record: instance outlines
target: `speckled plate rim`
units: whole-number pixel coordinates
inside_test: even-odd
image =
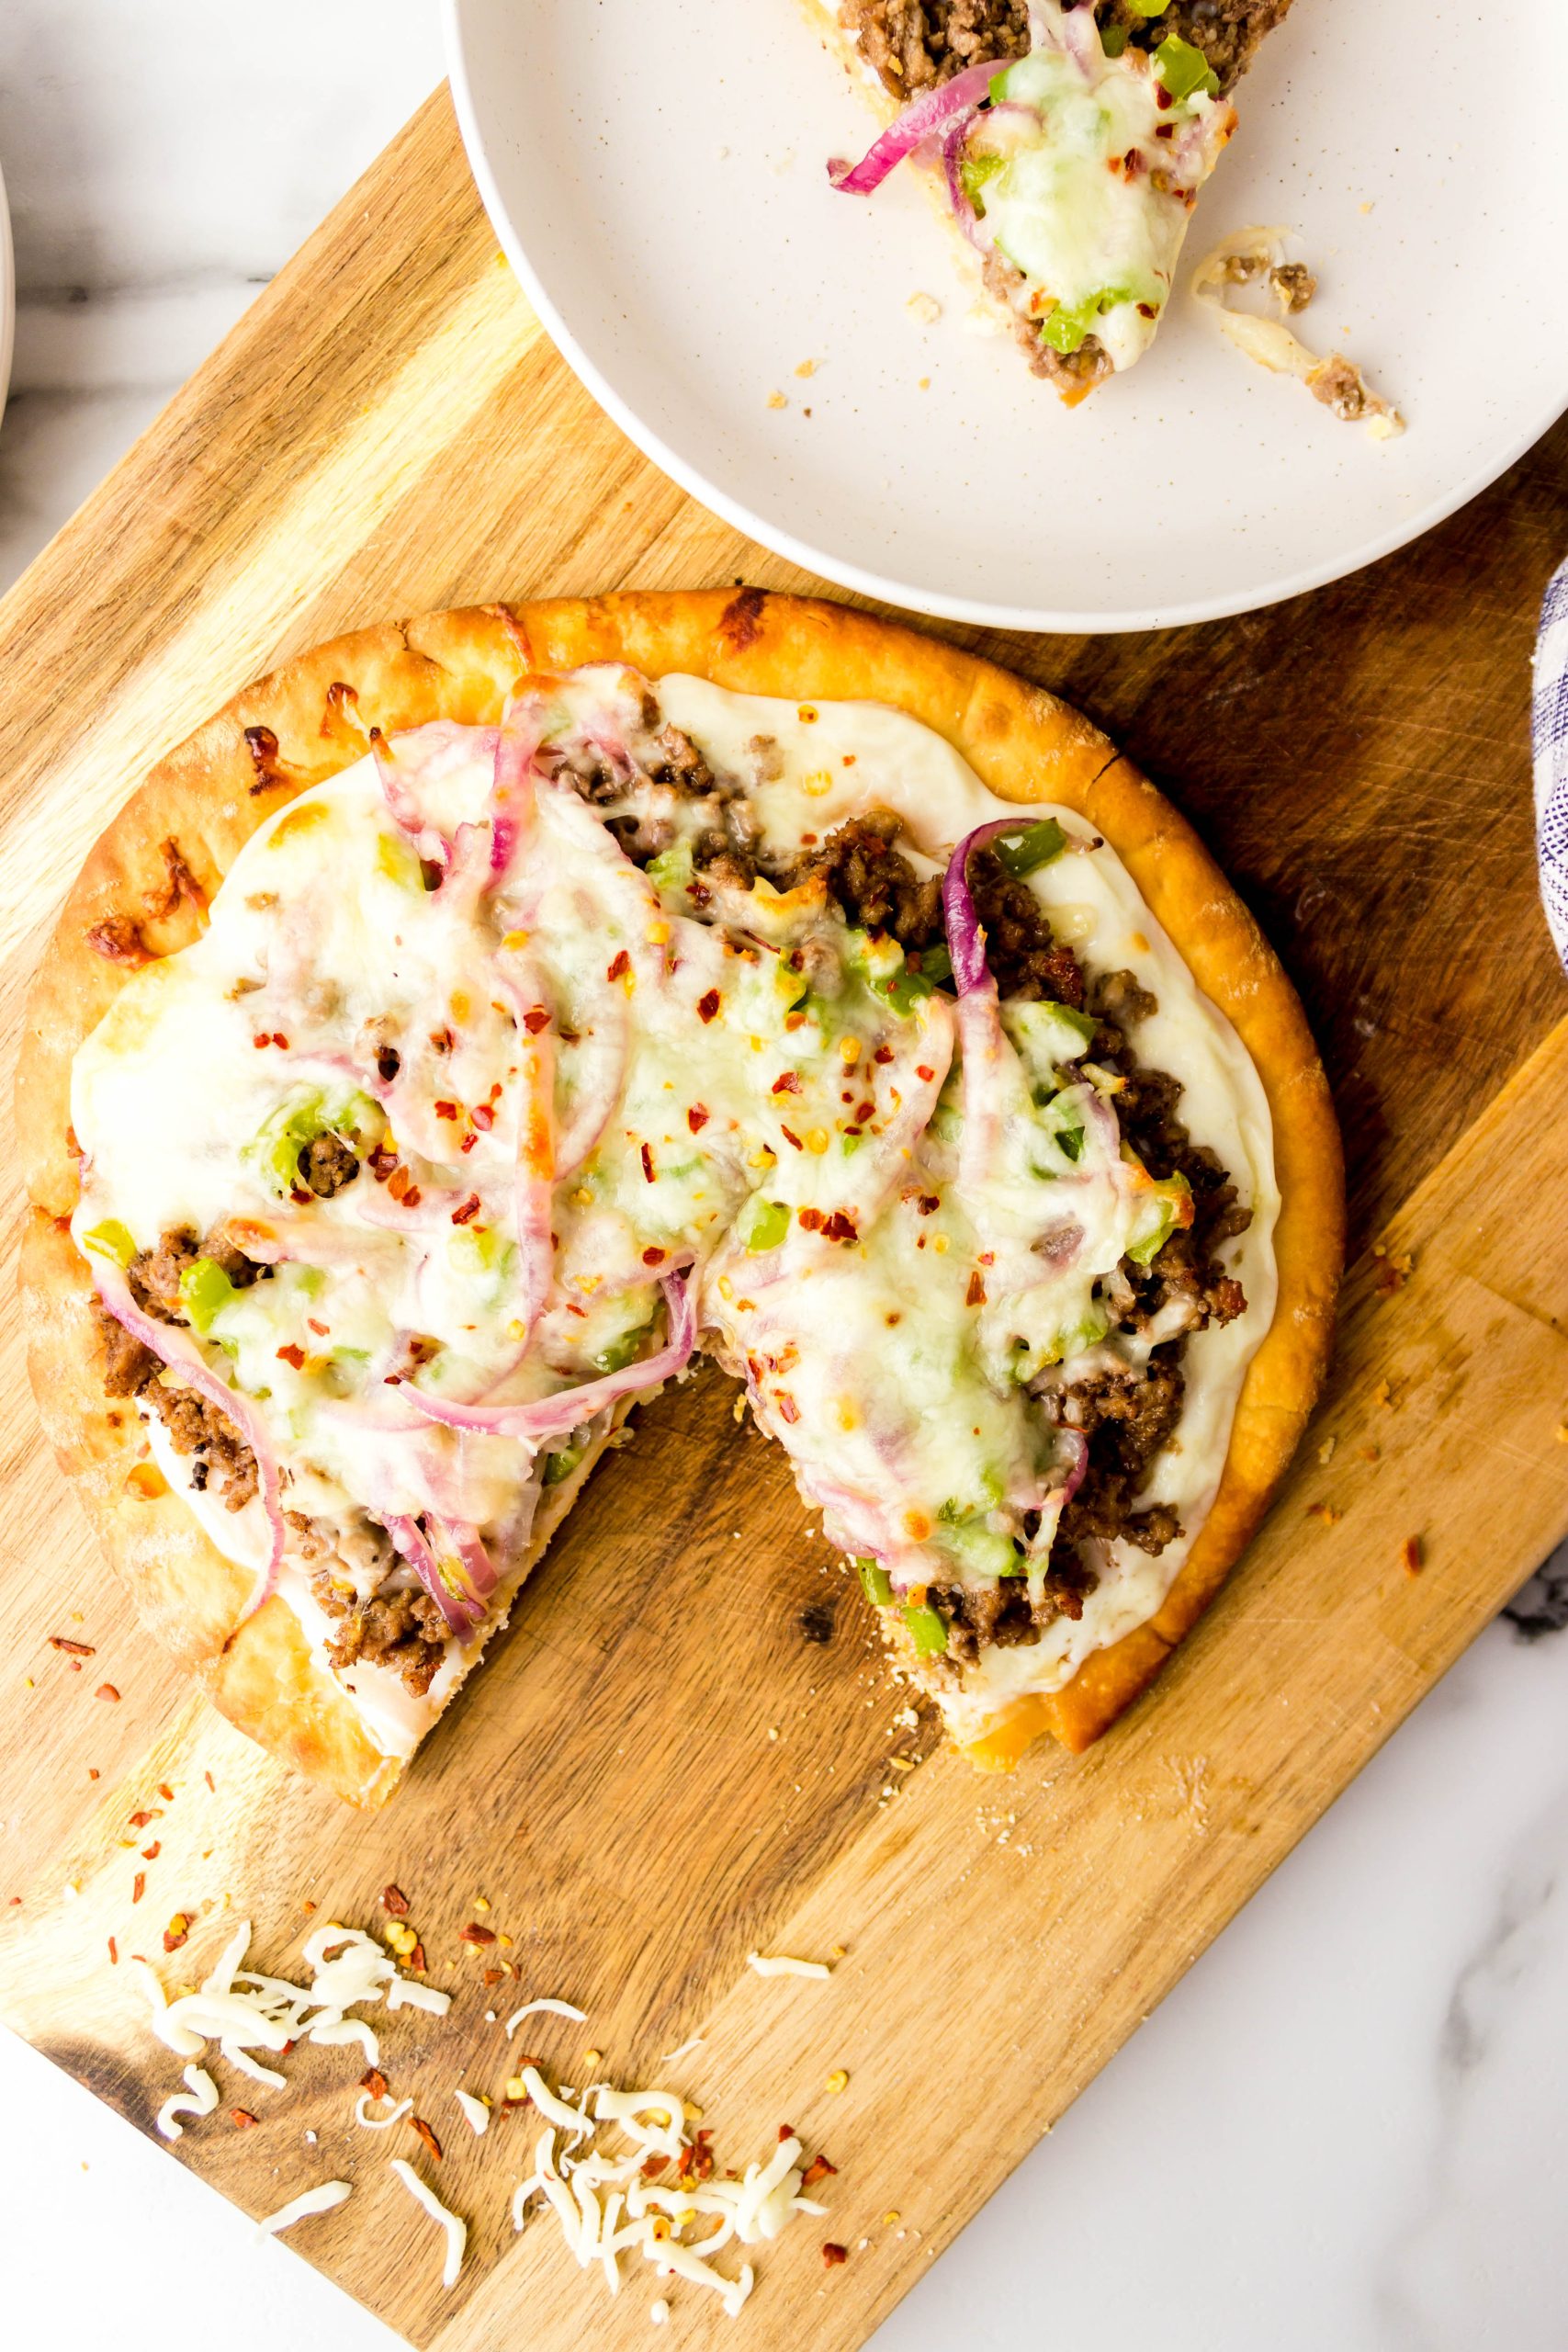
[[[451,92],[468,162],[491,226],[536,313],[562,355],[597,402],[651,461],[704,506],[777,555],[851,592],[901,609],[971,625],[1041,634],[1097,635],[1165,629],[1226,618],[1277,604],[1348,576],[1423,537],[1491,486],[1568,412],[1568,383],[1551,396],[1532,418],[1461,481],[1394,526],[1313,565],[1283,574],[1258,590],[1113,611],[998,604],[917,588],[823,552],[778,522],[735,499],[679,454],[632,408],[581,346],[544,285],[503,199],[489,156],[468,65],[465,18],[470,0],[441,0],[444,39]]]

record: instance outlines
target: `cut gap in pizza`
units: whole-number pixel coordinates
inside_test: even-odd
[[[18,1104],[37,1208],[27,1269],[34,1380],[46,1424],[145,1614],[241,1726],[350,1798],[378,1802],[459,1687],[626,1413],[707,1352],[732,1374],[863,1585],[898,1662],[979,1761],[1008,1761],[1041,1729],[1081,1747],[1147,1682],[1245,1543],[1311,1405],[1326,1348],[1340,1231],[1337,1145],[1321,1071],[1292,992],[1253,924],[1168,804],[1063,705],[953,650],[829,606],[704,594],[447,615],[322,647],[247,693],[159,770],[88,862],[38,987]]]
[[[1286,14],[1291,0],[813,0],[887,126],[861,160],[830,164],[833,183],[845,194],[869,197],[902,161],[912,160],[960,234],[987,315],[1014,336],[1031,365],[1070,405],[1144,356],[1167,309],[1190,212],[1237,120],[1230,96],[1264,37]]]

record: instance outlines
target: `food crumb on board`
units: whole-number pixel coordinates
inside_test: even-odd
[[[808,358],[795,365],[794,372],[797,378],[807,379],[815,375],[820,363],[816,358]]]
[[[767,395],[766,405],[771,410],[784,410],[787,405],[787,400],[784,392],[775,389]]]
[[[1411,1535],[1404,1538],[1402,1549],[1402,1564],[1406,1575],[1412,1577],[1419,1576],[1426,1565],[1424,1540],[1420,1535]]]
[[[1325,1439],[1317,1451],[1317,1460],[1321,1465],[1325,1465],[1332,1459],[1337,1445],[1337,1438],[1333,1434]]]
[[[908,298],[906,308],[913,318],[922,325],[935,324],[942,313],[940,300],[928,291],[917,290]]]

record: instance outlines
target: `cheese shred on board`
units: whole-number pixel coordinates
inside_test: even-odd
[[[445,2205],[408,2162],[400,2158],[391,2158],[389,2162],[391,2170],[433,2219],[442,2226],[446,2235],[446,2250],[442,2275],[442,2285],[449,2290],[456,2284],[461,2269],[467,2245],[467,2223]]]
[[[606,2083],[588,2087],[580,2111],[541,2097],[530,2079],[532,2101],[551,2124],[535,2144],[533,2172],[516,2186],[512,2207],[514,2226],[522,2232],[533,2212],[553,2215],[580,2267],[598,2267],[612,2296],[621,2290],[621,2258],[636,2253],[661,2277],[680,2277],[716,2294],[728,2316],[738,2315],[756,2282],[750,2261],[728,2274],[715,2267],[714,2257],[732,2244],[750,2247],[775,2237],[796,2216],[821,2216],[827,2210],[803,2194],[806,2158],[799,2138],[789,2132],[765,2161],[753,2162],[739,2180],[716,2174],[706,2131],[688,2137],[684,2102],[669,2089],[617,2090]],[[558,2119],[571,2118],[565,2144],[558,2147]]]
[[[382,1948],[367,1933],[330,1923],[314,1931],[301,1949],[311,1980],[306,1986],[243,1968],[253,1932],[248,1921],[238,1926],[200,1987],[170,2000],[151,1964],[134,1957],[131,1965],[148,1997],[152,2031],[175,2054],[194,2061],[212,2041],[228,2064],[271,2087],[283,2087],[287,2077],[249,2054],[258,2049],[279,2055],[302,2039],[327,2046],[357,2041],[374,2065],[379,2057],[379,2040],[367,2022],[347,2017],[348,2009],[383,2003],[389,2010],[408,2005],[441,2016],[450,2007],[450,1995],[403,1978]],[[211,2078],[191,2066],[185,2076],[195,2097],[190,2103],[173,2098],[160,2111],[157,2127],[167,2137],[179,2137],[175,2113],[209,2114],[217,2100],[205,2104]]]

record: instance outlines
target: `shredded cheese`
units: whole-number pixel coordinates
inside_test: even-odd
[[[304,2192],[257,2222],[257,2236],[276,2235],[299,2221],[329,2211],[346,2200],[352,2192],[350,2184],[341,2180],[330,2180]]]
[[[753,2289],[754,2270],[748,2262],[731,2278],[715,2267],[714,2257],[734,2241],[748,2247],[776,2236],[796,2213],[819,2215],[826,2210],[802,2195],[804,2156],[799,2140],[792,2134],[739,2180],[716,2176],[703,2145],[687,2138],[687,2125],[696,2118],[676,2093],[656,2088],[624,2090],[602,2084],[593,2090],[590,2144],[577,2153],[558,2149],[558,2123],[570,2132],[575,2145],[588,2106],[573,2110],[529,2068],[529,2095],[550,2124],[536,2144],[534,2172],[517,2185],[511,2203],[514,2230],[525,2229],[534,2199],[555,2217],[580,2267],[600,2267],[609,2293],[619,2293],[622,2256],[637,2252],[661,2277],[679,2276],[716,2294],[728,2315],[736,2316]],[[597,2145],[597,2134],[607,2127],[630,2145]]]
[[[454,2093],[454,2098],[477,2137],[482,2137],[489,2129],[491,2119],[491,2109],[485,2100],[458,2088]]]
[[[370,2093],[361,2092],[355,2102],[355,2119],[362,2127],[374,2130],[382,2130],[389,2128],[412,2110],[413,2101],[408,2097],[397,2102],[384,2117],[372,2117],[367,2109],[373,2103]]]
[[[832,1972],[829,1963],[784,1955],[767,1956],[753,1952],[748,1955],[748,1964],[759,1976],[766,1978],[788,1976],[816,1979],[827,1979]]]
[[[456,2284],[464,2259],[467,2239],[467,2224],[462,2219],[444,2205],[409,2163],[400,2158],[389,2159],[391,2169],[430,2216],[443,2227],[446,2233],[447,2248],[442,2277],[443,2286],[449,2290]]]
[[[183,2073],[189,2095],[173,2094],[160,2109],[156,2120],[156,2127],[161,2135],[172,2142],[183,2137],[183,2125],[175,2119],[183,2114],[200,2119],[214,2111],[219,2097],[216,2084],[209,2074],[194,2064],[187,2064]]]
[[[215,2040],[225,2063],[270,2087],[283,2087],[286,2078],[278,2070],[258,2064],[249,2053],[257,2048],[276,2055],[302,2039],[332,2046],[358,2041],[374,2065],[379,2058],[379,2041],[367,2022],[344,2015],[348,2008],[383,2002],[389,2009],[410,2004],[440,2016],[450,2007],[450,1995],[400,1977],[395,1963],[377,1942],[364,1932],[329,1923],[313,1932],[301,1950],[311,1978],[306,1985],[243,1968],[253,1933],[248,1920],[239,1925],[198,1988],[169,2000],[155,1973],[145,1960],[133,1958],[130,1965],[148,1999],[152,2031],[175,2054],[193,2061]],[[160,2114],[159,2129],[176,2104],[173,2099]]]
[[[504,2030],[509,2040],[517,2026],[532,2014],[547,2013],[576,2022],[587,2022],[586,2012],[563,2000],[553,1997],[544,1997],[530,2001],[508,2017]]]

